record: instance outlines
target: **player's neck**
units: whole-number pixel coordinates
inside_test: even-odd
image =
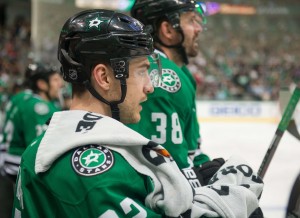
[[[171,60],[177,65],[180,67],[181,67],[185,64],[184,63],[181,56],[178,52],[176,48],[169,48],[161,46],[160,49],[164,53],[165,53],[167,57]]]
[[[40,97],[42,99],[45,101],[49,101],[52,99],[49,99],[48,94],[47,96],[46,92],[43,92],[41,91],[37,93]]]
[[[79,96],[81,97],[75,96],[72,98],[72,102],[70,106],[70,110],[82,110],[97,113],[107,116],[111,116],[111,112],[110,108],[111,107],[106,104],[93,97],[91,94],[87,93],[84,95]]]

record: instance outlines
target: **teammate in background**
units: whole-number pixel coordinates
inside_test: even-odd
[[[200,217],[204,216],[215,217],[248,217],[258,206],[258,197],[261,193],[263,185],[251,168],[236,159],[231,159],[221,167],[230,167],[229,172],[216,174],[210,187],[195,187],[194,191],[169,154],[163,147],[125,126],[123,123],[134,123],[140,120],[141,103],[147,99],[147,94],[154,91],[148,74],[149,62],[147,56],[153,54],[152,36],[144,30],[144,26],[138,21],[126,15],[106,10],[88,10],[79,13],[68,19],[62,29],[59,39],[58,58],[61,63],[64,79],[72,84],[72,103],[69,111],[56,112],[52,117],[46,132],[32,142],[23,155],[16,186],[15,204],[13,212],[15,217],[87,217],[91,218],[122,217],[182,217]]]
[[[1,209],[0,218],[11,218],[12,209],[13,205],[14,187],[14,182],[11,181],[11,178],[8,178],[3,170],[4,158],[7,152],[8,147],[9,145],[8,143],[10,135],[8,134],[7,136],[6,132],[9,132],[9,124],[7,125],[8,120],[10,120],[10,115],[13,110],[14,112],[13,108],[18,108],[18,105],[22,105],[24,101],[24,99],[28,99],[32,94],[32,91],[28,88],[25,89],[12,96],[11,98],[6,104],[4,114],[5,112],[5,119],[3,122],[3,127],[4,127],[1,133],[2,137],[0,145],[0,195]]]
[[[28,88],[25,89],[12,96],[8,102],[6,103],[5,110],[5,118],[3,126],[4,126],[2,133],[3,137],[3,138],[0,145],[1,149],[1,150],[4,154],[6,152],[9,145],[9,143],[7,143],[11,140],[8,138],[12,135],[9,134],[10,124],[7,124],[10,119],[10,113],[11,115],[12,111],[17,110],[14,108],[18,108],[18,105],[22,105],[24,101],[25,100],[31,97],[32,93],[32,90]],[[2,160],[4,161],[4,157]]]
[[[143,135],[164,146],[172,155],[180,168],[185,168],[200,165],[210,160],[208,156],[201,152],[200,145],[201,141],[196,111],[196,83],[192,75],[187,68],[188,58],[196,56],[198,52],[198,35],[202,32],[205,19],[203,10],[201,6],[190,0],[136,0],[131,12],[132,16],[141,21],[153,33],[155,52],[159,53],[162,65],[162,80],[155,88],[155,92],[148,96],[148,101],[142,104],[141,121],[137,124],[128,126]],[[211,162],[217,170],[223,162],[221,158],[220,160]],[[152,78],[155,78],[155,70],[149,73]]]
[[[60,107],[57,103],[58,96],[63,83],[62,79],[58,71],[50,66],[39,64],[30,64],[27,68],[25,74],[26,86],[28,88],[12,97],[11,101],[8,103],[6,113],[6,121],[3,130],[3,136],[2,147],[7,149],[4,159],[4,165],[2,169],[7,176],[11,177],[14,182],[17,175],[22,153],[34,138],[42,133],[46,127],[46,122],[54,112],[60,110]]]
[[[56,104],[60,87],[61,87],[62,81],[61,77],[56,69],[52,69],[46,66],[39,64],[31,64],[26,68],[25,77],[24,90],[19,92],[13,96],[11,98],[6,105],[5,112],[5,119],[2,134],[3,137],[0,146],[0,181],[1,211],[0,218],[6,218],[11,217],[11,213],[13,204],[13,186],[15,182],[22,153],[28,145],[36,136],[40,134],[45,125],[45,122],[49,119],[53,112],[61,109]]]

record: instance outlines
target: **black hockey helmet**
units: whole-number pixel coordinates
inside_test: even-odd
[[[167,47],[179,48],[183,56],[184,62],[188,63],[185,51],[182,45],[184,39],[184,35],[182,30],[180,26],[180,15],[182,12],[193,11],[197,12],[202,18],[204,24],[206,21],[204,14],[204,9],[201,4],[195,1],[191,0],[136,0],[131,10],[131,16],[141,21],[145,25],[149,32],[151,32],[154,38],[154,40]],[[182,36],[181,42],[178,44],[170,46],[164,44],[159,38],[156,34],[157,30],[157,26],[158,20],[166,19],[172,24],[173,28],[177,30]]]
[[[180,23],[179,16],[181,12],[188,11],[197,11],[203,18],[204,12],[202,6],[195,1],[191,0],[136,0],[131,10],[131,15],[135,18],[139,20],[145,25],[154,25],[158,18],[159,19],[165,17],[169,20],[175,29],[180,27]]]
[[[28,65],[25,71],[25,86],[26,86],[31,89],[35,92],[39,91],[38,87],[37,86],[37,81],[41,79],[49,83],[49,77],[54,74],[59,72],[58,71],[57,68],[53,66],[40,63],[32,63]]]
[[[79,13],[67,20],[62,29],[59,40],[58,58],[62,65],[62,72],[65,80],[72,83],[83,83],[87,80],[90,80],[90,73],[93,66],[101,61],[107,61],[112,64],[116,79],[127,78],[128,74],[127,70],[121,75],[118,68],[114,64],[120,60],[125,60],[135,57],[149,55],[153,53],[152,37],[144,31],[143,25],[138,21],[126,15],[112,11],[96,9],[97,10],[88,10]],[[72,41],[76,41],[75,46],[72,46]]]
[[[86,10],[79,13],[67,20],[63,27],[59,38],[58,55],[58,59],[62,65],[61,68],[64,80],[77,84],[84,84],[91,94],[99,100],[111,106],[113,117],[119,120],[119,110],[117,105],[125,100],[126,92],[126,79],[129,75],[128,68],[130,59],[135,57],[152,55],[153,51],[153,41],[150,33],[146,32],[142,23],[131,17],[123,14],[108,10],[98,9]],[[110,64],[113,70],[115,78],[120,81],[122,91],[120,100],[112,102],[108,101],[101,96],[96,91],[91,85],[90,80],[90,74],[93,67],[99,62],[105,62]]]

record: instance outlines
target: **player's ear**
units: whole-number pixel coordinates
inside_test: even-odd
[[[164,38],[168,40],[168,41],[173,40],[175,35],[177,35],[173,33],[176,32],[176,31],[169,22],[165,21],[163,21],[160,26],[160,28],[159,32],[160,36],[162,39]]]
[[[108,66],[104,64],[97,64],[94,68],[92,72],[92,79],[91,77],[92,84],[95,83],[94,85],[96,85],[100,87],[104,90],[108,90],[111,84],[111,72],[110,68],[106,67]]]

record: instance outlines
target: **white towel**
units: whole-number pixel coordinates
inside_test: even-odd
[[[56,112],[53,116],[43,139],[38,149],[35,164],[35,172],[39,173],[47,171],[55,160],[68,151],[79,146],[90,144],[97,144],[102,145],[121,154],[137,171],[152,178],[154,185],[154,191],[149,194],[146,199],[146,205],[150,208],[156,211],[164,211],[167,216],[173,217],[177,217],[182,213],[192,208],[192,217],[200,217],[203,215],[210,217],[221,217],[239,218],[248,217],[258,206],[258,197],[261,193],[263,185],[245,177],[242,173],[223,175],[222,170],[229,166],[236,167],[245,163],[241,160],[236,158],[229,159],[216,175],[217,181],[214,181],[210,186],[196,188],[194,197],[191,187],[172,159],[164,157],[165,163],[156,166],[145,157],[142,151],[144,146],[151,142],[147,139],[114,119],[99,114],[76,110],[68,111]],[[229,193],[225,195],[216,191],[221,185],[229,187]],[[163,147],[154,143],[153,148],[150,152],[151,157],[159,155],[153,150],[163,149]],[[78,124],[84,121],[90,125],[81,125],[80,129]],[[252,187],[246,189],[242,184]]]
[[[180,171],[174,161],[170,161],[170,159],[166,158],[167,162],[158,166],[154,165],[145,158],[142,152],[142,145],[147,145],[149,140],[121,123],[109,117],[94,113],[90,113],[89,117],[96,116],[101,116],[101,119],[90,121],[95,123],[92,129],[75,132],[78,124],[88,112],[76,110],[77,111],[70,111],[56,112],[53,116],[43,139],[38,149],[35,165],[35,172],[39,173],[47,171],[51,166],[52,163],[64,153],[79,146],[91,144],[99,144],[116,151],[122,155],[136,170],[142,174],[150,176],[153,180],[154,184],[154,191],[147,196],[146,203],[149,207],[156,211],[164,210],[167,216],[177,217],[183,212],[191,208],[191,204],[193,196],[192,190],[189,184]],[[159,144],[155,149],[163,149]],[[158,155],[154,151],[150,155]]]
[[[210,181],[210,185],[194,189],[196,190],[196,194],[194,198],[195,202],[193,209],[193,217],[200,217],[203,213],[203,209],[198,209],[204,206],[208,210],[206,214],[207,217],[216,217],[216,214],[225,218],[248,218],[254,210],[259,207],[259,198],[263,189],[263,182],[244,160],[236,156],[231,156],[214,176]]]

